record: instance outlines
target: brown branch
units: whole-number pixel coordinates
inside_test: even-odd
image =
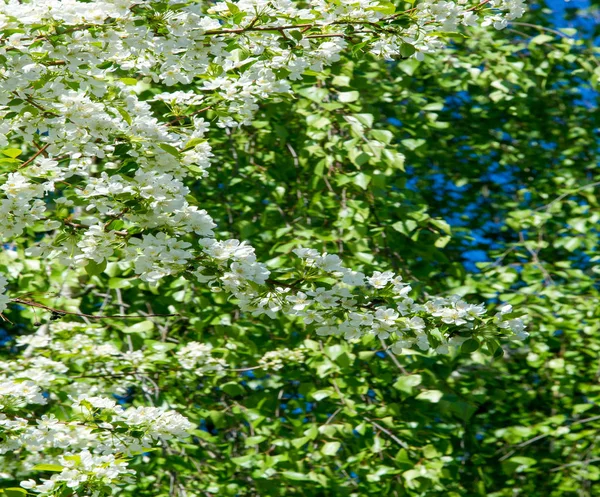
[[[327,38],[338,37],[345,38],[348,36],[347,35],[339,33],[334,33],[330,34],[318,34],[310,35],[306,36],[307,40],[309,38]]]
[[[104,224],[104,231],[106,231],[113,222],[117,220],[122,218],[130,209],[127,206],[126,208],[122,210],[119,214],[113,216],[109,221]]]
[[[39,156],[44,153],[47,148],[48,148],[50,144],[48,143],[38,150],[35,154],[22,164],[20,165],[18,169],[21,169],[26,167],[30,164]]]
[[[149,317],[169,317],[182,316],[179,314],[147,314],[143,315],[139,314],[123,315],[107,315],[101,316],[75,312],[67,311],[53,308],[37,302],[17,298],[13,298],[9,301],[16,303],[32,307],[44,309],[54,314],[63,315],[70,315],[92,319],[145,319]]]
[[[235,369],[236,368],[226,369],[225,370],[225,371],[234,372],[243,372],[260,369],[268,367],[268,364],[264,365],[260,365],[251,367]]]
[[[482,7],[490,2],[490,0],[485,0],[483,1],[477,5],[469,9],[467,9],[467,12],[476,10]]]

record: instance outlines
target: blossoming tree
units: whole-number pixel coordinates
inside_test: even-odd
[[[36,0],[29,2],[0,2],[0,107],[1,235],[4,247],[0,279],[0,311],[6,323],[23,323],[15,355],[4,363],[0,388],[0,446],[6,474],[19,485],[3,490],[7,495],[98,496],[122,492],[167,495],[159,490],[136,488],[136,469],[162,456],[207,472],[196,456],[182,455],[205,435],[195,423],[204,388],[216,388],[234,399],[241,388],[229,375],[254,370],[273,371],[287,364],[317,364],[316,375],[327,375],[333,366],[320,358],[320,353],[342,366],[352,355],[347,344],[359,344],[367,353],[376,343],[402,371],[398,356],[411,352],[439,354],[480,349],[491,356],[501,353],[499,339],[526,338],[523,322],[506,303],[487,313],[484,306],[452,296],[417,295],[416,282],[393,271],[347,267],[340,256],[309,243],[286,246],[279,257],[263,262],[248,239],[224,237],[206,208],[204,185],[214,163],[210,136],[231,137],[232,130],[250,125],[264,100],[289,106],[296,82],[317,77],[345,56],[414,60],[436,56],[451,37],[480,25],[501,29],[524,13],[522,0],[388,2],[372,0],[336,2],[239,1],[218,3]],[[381,135],[367,136],[372,123],[363,115],[343,117],[350,135],[367,146],[353,144],[353,162],[360,167],[362,154],[397,162],[403,158]],[[253,329],[285,326],[304,336],[302,345],[259,350],[253,344]],[[196,495],[193,478],[182,479],[176,469],[157,470],[151,480],[172,495]],[[236,354],[226,339],[215,345],[201,334],[208,322],[244,336],[248,354]],[[250,445],[263,441],[255,432],[265,417],[257,405],[233,404],[227,407],[247,415]],[[337,393],[348,412],[355,412],[351,401],[342,397],[336,384],[314,396],[317,401]],[[280,454],[257,470],[256,479],[273,477]],[[321,427],[309,430],[305,442],[326,431],[335,413]],[[322,447],[325,455],[339,451],[335,440]],[[338,102],[353,102],[353,91],[339,93]],[[134,404],[130,401],[132,382],[142,392]],[[317,100],[320,88],[316,84],[304,93]],[[367,179],[359,171],[351,178],[360,187]],[[226,308],[217,320],[205,309]],[[216,484],[201,491],[218,492],[227,488]],[[364,421],[385,432],[383,425],[366,417]],[[284,471],[291,480],[304,478],[300,473]],[[232,176],[231,186],[244,179]],[[167,391],[182,389],[176,397]]]

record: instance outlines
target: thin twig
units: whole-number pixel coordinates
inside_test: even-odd
[[[17,298],[13,298],[9,301],[16,303],[32,307],[40,308],[59,315],[70,315],[92,319],[144,319],[148,317],[171,317],[180,316],[180,314],[151,314],[143,315],[139,314],[123,315],[105,315],[101,316],[74,312],[57,309],[35,302]]]
[[[18,169],[21,169],[26,167],[34,161],[39,155],[43,154],[50,144],[48,143],[38,150],[35,154],[22,164],[20,165]]]
[[[573,38],[568,35],[557,30],[549,28],[544,26],[532,24],[531,23],[523,22],[510,21],[510,24],[515,25],[534,28],[535,29],[542,31],[546,31],[557,35],[564,38]]]
[[[560,201],[566,197],[577,193],[585,189],[597,186],[600,186],[600,181],[591,183],[578,188],[572,191],[563,194],[558,197],[545,205],[535,209],[537,211],[545,209],[548,210],[555,203]]]
[[[337,415],[338,414],[342,411],[342,409],[341,407],[337,409],[336,410],[333,414],[329,416],[325,423],[325,425],[329,424]]]
[[[551,472],[555,472],[560,470],[561,469],[568,467],[579,465],[586,465],[593,462],[597,462],[600,461],[600,458],[592,458],[594,459],[590,459],[582,461],[577,461],[572,463],[566,464],[550,469]]]
[[[363,418],[370,423],[375,427],[387,435],[400,446],[407,450],[411,450],[409,446],[390,431],[384,427],[372,420],[368,418]]]
[[[396,366],[403,374],[408,375],[409,375],[409,373],[400,363],[395,355],[389,349],[387,345],[383,339],[379,339],[384,349],[385,353],[389,356]]]

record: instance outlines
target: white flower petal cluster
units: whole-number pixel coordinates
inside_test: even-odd
[[[91,490],[106,487],[113,489],[117,488],[115,482],[124,483],[133,482],[132,476],[136,473],[128,469],[126,461],[111,454],[103,455],[96,455],[87,450],[81,452],[59,457],[59,463],[65,469],[48,479],[43,479],[38,484],[33,478],[21,482],[21,487],[37,493],[41,496],[50,496],[63,489],[76,489],[83,486]]]
[[[63,469],[48,479],[42,479],[41,483],[31,479],[21,482],[24,488],[46,495],[55,495],[65,487],[75,489],[84,486],[89,490],[100,489],[104,487],[116,488],[116,484],[128,483],[135,472],[127,467],[127,458],[170,440],[187,438],[193,426],[186,418],[176,412],[156,407],[131,407],[124,409],[111,398],[81,394],[71,404],[73,415],[70,421],[59,420],[53,415],[44,415],[34,420],[0,414],[0,429],[3,435],[0,445],[0,454],[21,450],[42,453],[49,449],[60,450],[64,452],[53,460]],[[12,399],[2,408],[14,409],[19,407],[19,403],[42,404],[47,400],[40,395],[40,388],[31,381],[17,383],[3,380],[0,392],[0,399]]]
[[[9,379],[4,379],[0,384],[0,409],[22,407],[29,404],[45,404],[47,401],[43,394],[41,389],[37,384],[30,380],[16,381],[12,381]]]
[[[197,375],[202,375],[211,372],[218,372],[224,369],[226,365],[224,359],[212,357],[212,345],[192,341],[187,343],[184,347],[179,350],[176,355],[179,363],[184,370],[188,371],[192,371]]]
[[[299,364],[303,362],[305,358],[306,352],[303,348],[290,349],[288,348],[284,348],[280,349],[274,350],[265,353],[259,361],[259,364],[266,369],[279,370],[289,364]]]
[[[36,0],[24,4],[11,0],[0,1],[0,15],[3,19],[0,54],[6,60],[0,72],[0,117],[5,118],[0,128],[0,146],[17,137],[25,143],[38,143],[41,152],[26,166],[8,174],[2,185],[0,236],[5,240],[20,235],[25,228],[42,221],[50,236],[28,251],[31,255],[56,257],[61,263],[100,264],[111,256],[132,260],[144,281],[154,282],[180,271],[194,256],[190,246],[158,247],[192,233],[200,237],[212,237],[213,221],[206,211],[191,203],[183,179],[191,175],[203,178],[210,164],[210,145],[203,139],[208,124],[195,114],[207,108],[219,109],[219,126],[235,126],[249,122],[261,99],[289,92],[291,80],[299,79],[305,69],[317,71],[336,61],[349,44],[364,43],[365,48],[383,57],[397,56],[407,44],[415,48],[417,58],[442,46],[438,33],[482,21],[496,25],[518,17],[523,11],[522,0],[494,0],[489,2],[421,0],[409,12],[387,13],[377,0],[288,2],[218,2],[206,10],[193,1],[160,13],[148,2],[98,1],[91,9],[87,2]],[[235,261],[226,276],[230,285],[238,285],[238,276],[261,283],[269,276],[264,267],[251,260]],[[161,122],[155,115],[156,104],[168,105],[175,119]],[[139,97],[149,84],[160,84],[166,90],[145,101]],[[54,218],[60,207],[73,211],[67,222]],[[68,239],[51,233],[61,225],[70,231]],[[194,89],[167,91],[175,84],[192,85]],[[77,186],[64,188],[72,178],[77,178]],[[336,264],[334,255],[320,264]],[[125,229],[112,228],[115,218]],[[133,237],[128,227],[143,231]],[[149,244],[151,256],[140,255]],[[167,243],[158,237],[175,237]],[[39,27],[48,25],[43,37]],[[401,28],[395,20],[406,19]],[[128,77],[114,77],[117,72]]]

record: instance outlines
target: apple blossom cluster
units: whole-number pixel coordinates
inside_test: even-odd
[[[292,349],[286,348],[274,350],[265,353],[258,363],[265,369],[280,370],[285,366],[291,364],[298,364],[304,362],[306,351],[302,348]]]
[[[155,384],[148,379],[150,375],[182,374],[187,371],[197,376],[221,373],[227,368],[225,360],[212,355],[212,345],[195,342],[180,343],[151,341],[136,349],[115,341],[106,327],[70,321],[55,321],[39,327],[35,333],[17,337],[15,345],[25,352],[12,361],[0,361],[0,369],[17,383],[6,381],[0,389],[0,399],[7,398],[3,403],[10,401],[14,404],[20,400],[14,394],[10,397],[2,397],[2,392],[20,392],[21,397],[41,399],[41,390],[50,391],[59,387],[61,391],[74,398],[82,394],[125,396],[129,387],[134,384],[147,399],[155,393]],[[29,403],[20,401],[20,406]],[[30,384],[27,380],[35,382]]]
[[[14,170],[7,173],[2,185],[0,237],[11,240],[31,226],[49,235],[29,251],[31,256],[48,257],[61,263],[100,264],[113,256],[133,258],[140,276],[150,282],[177,273],[190,262],[189,242],[178,239],[190,234],[211,238],[214,224],[207,212],[194,204],[184,178],[203,178],[210,164],[211,150],[204,137],[208,124],[199,114],[210,109],[216,113],[218,126],[235,126],[249,122],[261,99],[290,93],[290,80],[299,79],[306,70],[317,71],[338,60],[341,52],[355,43],[385,58],[409,53],[418,57],[444,46],[440,33],[481,22],[501,27],[524,12],[522,0],[458,1],[419,1],[412,10],[395,13],[390,3],[373,0],[334,2],[315,0],[306,3],[253,1],[219,2],[206,9],[198,3],[171,3],[165,11],[162,3],[116,1],[87,2],[38,0],[23,3],[12,0],[0,2],[0,117],[0,146],[38,147],[37,153],[24,162],[13,156]],[[193,85],[191,91],[176,90],[176,85]]]
[[[84,450],[79,453],[71,455],[59,457],[58,461],[61,468],[60,472],[55,474],[48,479],[41,479],[41,484],[32,478],[21,482],[21,486],[25,489],[36,493],[41,496],[53,496],[60,492],[77,490],[79,488],[85,488],[89,495],[100,495],[100,491],[106,492],[106,489],[116,489],[115,481],[126,483],[133,482],[134,472],[128,469],[125,461],[118,458],[111,454],[105,455],[95,455],[88,450]]]
[[[12,459],[17,456],[21,463],[15,477],[48,470],[56,473],[50,478],[39,481],[29,478],[23,481],[22,486],[43,496],[56,495],[64,488],[103,495],[107,490],[129,481],[134,471],[128,468],[128,460],[137,454],[151,450],[168,442],[187,438],[193,426],[185,417],[175,411],[153,406],[120,406],[116,401],[128,386],[152,369],[156,370],[168,363],[165,354],[171,344],[152,343],[141,349],[122,352],[117,343],[106,343],[107,330],[103,327],[70,322],[56,322],[43,326],[33,335],[22,336],[17,339],[17,346],[25,351],[11,361],[1,362],[0,387],[0,460],[3,467],[8,468]],[[60,419],[51,413],[40,415],[36,406],[49,407],[60,406]],[[142,381],[140,387],[144,395],[152,390]],[[115,382],[112,375],[122,379]],[[120,374],[128,370],[132,374]],[[37,468],[40,461],[46,462]]]
[[[37,454],[37,460],[42,459],[48,463],[28,469],[35,471],[52,471],[57,472],[49,479],[36,480],[29,478],[20,485],[43,496],[56,495],[65,488],[86,490],[91,495],[98,495],[129,481],[135,472],[128,468],[127,459],[138,453],[146,451],[169,440],[187,438],[193,425],[178,413],[155,407],[131,407],[123,410],[113,399],[82,394],[74,399],[70,407],[72,415],[69,421],[64,421],[51,414],[36,419],[0,414],[0,430],[2,434],[0,454],[13,453],[26,457],[31,454]],[[29,404],[42,403],[31,398]],[[93,452],[87,449],[93,446]]]
[[[217,372],[221,371],[225,368],[226,364],[223,359],[213,357],[211,353],[212,351],[212,345],[195,342],[189,342],[177,352],[177,356],[179,363],[184,370],[190,371],[197,375],[203,375],[209,372]]]
[[[313,326],[318,336],[342,336],[348,340],[356,340],[367,334],[391,341],[394,352],[401,353],[403,349],[418,348],[425,351],[432,348],[438,353],[448,353],[450,346],[458,347],[466,340],[483,332],[491,326],[497,326],[521,339],[527,336],[523,319],[510,315],[511,319],[504,319],[513,309],[509,306],[503,306],[491,324],[483,304],[469,304],[457,296],[437,297],[420,304],[409,296],[413,288],[399,276],[390,271],[382,272],[376,271],[370,276],[344,267],[339,256],[325,253],[321,254],[313,249],[300,248],[293,251],[302,261],[299,283],[268,288],[257,284],[256,279],[239,276],[233,280],[226,271],[220,278],[222,288],[232,293],[237,299],[242,310],[255,316],[266,315],[271,318],[284,315],[301,320],[304,324]],[[218,277],[202,274],[203,281],[216,282]],[[326,286],[320,283],[325,278],[333,279],[334,283]],[[219,260],[214,271],[219,271]]]
[[[522,0],[459,1],[419,1],[408,11],[394,13],[392,4],[371,0],[332,2],[314,0],[305,3],[253,1],[219,2],[206,8],[195,2],[160,4],[149,2],[108,1],[94,2],[39,0],[23,3],[12,0],[0,2],[0,55],[3,63],[0,72],[0,146],[11,146],[10,170],[2,183],[0,236],[9,243],[29,228],[46,235],[27,249],[27,255],[68,267],[74,265],[100,268],[112,259],[131,265],[143,281],[155,284],[165,277],[194,274],[199,281],[216,281],[236,293],[245,306],[257,296],[244,291],[266,283],[270,272],[257,260],[252,247],[236,240],[219,241],[213,237],[214,221],[191,194],[189,182],[203,179],[210,164],[211,149],[205,138],[208,122],[198,115],[211,109],[219,126],[235,126],[249,122],[261,99],[290,93],[290,80],[298,79],[306,70],[317,71],[339,59],[340,53],[353,43],[384,57],[422,55],[444,45],[440,33],[482,22],[499,26],[523,13]],[[352,301],[346,294],[330,295],[331,291],[321,287],[318,303]],[[331,318],[313,319],[323,324],[320,334],[331,329]],[[35,151],[26,161],[17,158],[32,147]],[[273,309],[278,298],[269,297],[264,301]],[[211,278],[210,271],[216,268],[223,276]],[[177,85],[192,87],[182,92]]]

